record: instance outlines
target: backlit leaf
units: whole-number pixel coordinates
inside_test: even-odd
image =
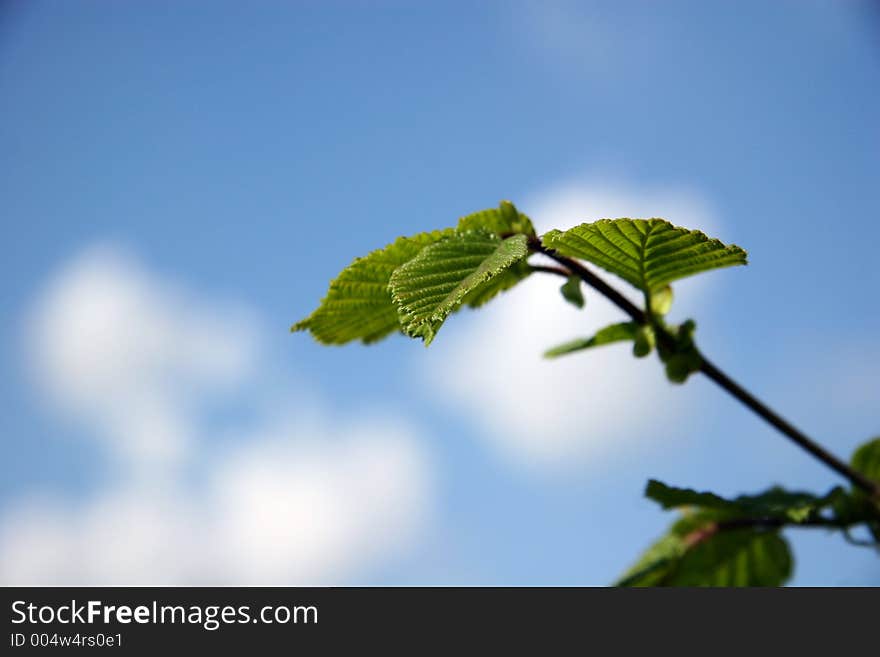
[[[543,354],[547,358],[552,358],[568,354],[573,352],[622,341],[631,341],[635,339],[639,329],[639,325],[633,322],[626,322],[607,326],[600,330],[593,337],[574,340],[548,350]]]
[[[501,237],[505,237],[514,234],[523,234],[527,236],[535,236],[535,230],[529,217],[518,211],[514,204],[509,201],[502,201],[498,207],[477,212],[461,218],[458,223],[457,230],[462,233],[474,230],[478,230],[494,234]]]
[[[553,230],[542,236],[543,245],[563,255],[586,260],[615,274],[647,293],[658,291],[673,281],[707,270],[735,265],[746,264],[746,252],[736,245],[727,246],[716,239],[709,239],[703,232],[676,227],[663,219],[603,219],[592,223],[585,223],[564,232]]]
[[[467,299],[493,294],[514,284],[528,273],[528,269],[521,269],[521,275],[500,278],[528,256],[527,237],[520,234],[504,239],[488,232],[473,231],[459,234],[425,248],[414,258],[393,272],[389,286],[393,301],[397,306],[401,325],[405,333],[412,337],[421,337],[428,346],[448,315]],[[499,278],[505,287],[498,287]]]
[[[400,328],[397,306],[392,301],[388,286],[392,273],[400,266],[417,256],[423,248],[455,235],[452,229],[418,234],[412,237],[402,237],[382,249],[377,250],[362,258],[357,258],[331,282],[327,294],[317,309],[305,319],[293,325],[292,331],[308,330],[318,342],[325,344],[342,344],[355,340],[370,343],[377,341]]]
[[[880,436],[861,445],[854,453],[851,460],[851,466],[874,481],[880,481]]]
[[[585,299],[581,287],[581,281],[579,277],[575,276],[570,276],[565,283],[561,286],[560,291],[564,299],[579,309],[584,307],[585,303]]]

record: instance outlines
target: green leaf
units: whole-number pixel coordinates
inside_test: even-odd
[[[616,582],[616,586],[627,587],[661,586],[686,550],[686,545],[682,537],[674,532],[670,531],[652,544],[641,556],[637,562]]]
[[[742,513],[752,516],[775,517],[781,517],[793,523],[801,523],[817,515],[819,511],[834,505],[839,496],[844,494],[842,487],[834,487],[827,494],[820,496],[811,493],[800,491],[789,491],[779,487],[772,487],[763,493],[751,496],[745,495],[737,497],[732,501],[740,508]]]
[[[503,271],[465,295],[461,304],[473,308],[477,308],[485,304],[501,292],[506,291],[531,274],[527,261],[524,259],[511,265],[509,269]]]
[[[851,459],[851,463],[852,467],[868,477],[876,481],[880,481],[880,436],[861,445],[854,453]]]
[[[755,495],[742,495],[732,499],[727,499],[710,492],[699,492],[692,489],[669,486],[656,480],[649,480],[645,492],[645,496],[659,503],[663,509],[669,509],[688,506],[725,512],[728,517],[778,518],[790,522],[798,523],[806,520],[821,510],[834,504],[842,489],[836,487],[823,496],[817,496],[811,493],[796,491],[788,491],[779,487],[773,487],[762,493]]]
[[[663,219],[603,219],[592,223],[585,223],[564,232],[553,230],[542,236],[543,245],[563,255],[587,260],[622,278],[648,294],[659,290],[673,281],[707,270],[747,263],[747,253],[736,245],[727,246],[716,239],[709,239],[703,232],[676,227]]]
[[[873,498],[860,489],[853,487],[849,496],[839,501],[838,514],[843,517],[864,522],[875,540],[880,546],[880,500]],[[851,459],[852,467],[873,480],[880,482],[880,436],[861,445],[854,453]]]
[[[505,237],[514,234],[523,234],[527,236],[535,236],[535,230],[529,217],[518,211],[511,201],[502,201],[497,209],[488,209],[471,214],[461,218],[458,223],[457,230],[462,233],[474,230],[479,230],[494,234],[498,236]]]
[[[686,506],[691,506],[715,509],[728,509],[734,503],[711,492],[699,492],[692,489],[673,487],[654,479],[650,479],[647,483],[644,494],[648,498],[660,504],[663,509],[671,509]]]
[[[648,356],[652,351],[655,345],[655,333],[653,327],[649,325],[643,325],[638,327],[633,347],[633,353],[636,357],[641,358]]]
[[[788,542],[776,531],[761,531],[750,529],[720,531],[702,540],[686,550],[662,582],[663,585],[671,586],[758,587],[779,586],[785,583],[791,575],[793,563]]]
[[[701,509],[697,511],[688,511],[673,523],[667,532],[656,541],[643,553],[635,564],[625,572],[615,585],[619,586],[661,586],[676,567],[678,561],[697,538],[714,533],[717,522],[728,518],[727,512]]]
[[[662,316],[668,314],[671,308],[673,301],[673,291],[671,286],[667,285],[653,292],[649,296],[649,307],[651,312],[656,315]]]
[[[575,276],[570,276],[565,283],[561,286],[560,291],[564,299],[579,309],[584,307],[585,301],[581,288],[581,281],[579,277]]]
[[[791,576],[792,560],[788,545],[777,530],[743,529],[720,529],[718,524],[733,517],[726,511],[702,510],[683,516],[672,525],[668,532],[655,542],[625,574],[617,583],[618,586],[779,586]]]
[[[593,336],[589,338],[575,340],[555,347],[545,352],[543,357],[552,358],[589,348],[622,341],[635,340],[640,325],[633,322],[626,322],[610,325],[600,330]]]
[[[499,292],[498,285],[491,282],[528,256],[527,236],[515,235],[503,240],[496,235],[481,231],[469,231],[428,246],[414,258],[394,271],[389,282],[392,299],[397,306],[401,325],[405,333],[411,337],[421,337],[426,345],[430,344],[446,317],[471,295],[485,296],[486,291]],[[507,287],[518,280],[505,280]]]
[[[357,258],[330,283],[329,291],[319,306],[311,315],[292,326],[291,331],[309,330],[318,342],[325,344],[342,344],[355,340],[360,340],[367,344],[377,341],[400,328],[397,306],[393,302],[388,287],[392,273],[400,266],[417,256],[423,248],[455,235],[452,228],[440,231],[427,232],[410,237],[401,237],[394,242],[361,258]]]
[[[666,330],[673,338],[673,344],[670,345],[662,341],[658,346],[658,351],[661,359],[664,363],[667,377],[672,383],[684,383],[691,374],[699,371],[702,365],[702,360],[692,337],[697,324],[692,320],[688,320],[678,326],[666,326]]]

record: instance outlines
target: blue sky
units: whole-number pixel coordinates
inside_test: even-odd
[[[398,336],[373,347],[324,348],[286,329],[315,306],[331,277],[349,261],[404,234],[450,225],[463,214],[512,198],[544,228],[608,216],[664,216],[677,224],[701,226],[750,250],[750,266],[681,284],[673,316],[696,316],[700,345],[724,368],[841,456],[880,431],[880,315],[876,307],[880,145],[880,13],[868,2],[421,3],[49,2],[7,2],[0,11],[0,162],[6,245],[0,278],[2,455],[0,492],[0,572],[4,580],[163,582],[220,581],[224,563],[249,563],[233,581],[384,583],[603,584],[612,580],[671,519],[639,496],[648,476],[731,494],[779,484],[823,490],[839,482],[704,380],[671,389],[655,363],[634,363],[622,352],[583,355],[564,364],[505,358],[512,348],[538,353],[543,339],[588,332],[615,315],[595,298],[579,316],[552,297],[554,282],[533,281],[483,311],[455,316],[429,350]],[[880,584],[877,555],[846,546],[839,537],[790,532],[798,557],[795,584]],[[219,537],[215,568],[192,575],[189,533]],[[109,535],[139,556],[104,570],[86,555]],[[163,527],[165,542],[145,548],[139,534],[151,522]],[[320,505],[288,515],[283,500],[315,499]],[[248,503],[268,511],[257,525]],[[185,513],[167,499],[193,499]],[[548,394],[566,387],[565,405]],[[246,528],[253,542],[234,543]]]

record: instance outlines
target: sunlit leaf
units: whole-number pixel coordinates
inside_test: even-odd
[[[593,337],[574,340],[555,347],[545,352],[544,357],[553,358],[586,349],[622,341],[631,341],[635,339],[639,329],[639,325],[633,322],[627,322],[610,325],[600,330]]]
[[[564,232],[553,229],[542,237],[543,245],[563,255],[586,260],[615,274],[647,293],[657,292],[673,281],[704,271],[727,266],[746,264],[747,256],[744,250],[734,245],[725,245],[716,239],[711,239],[699,231],[676,227],[663,219],[604,219],[590,223],[585,223]]]
[[[491,233],[503,237],[515,234],[523,234],[527,236],[535,236],[535,230],[529,217],[518,211],[511,201],[502,201],[498,207],[481,211],[463,217],[458,221],[457,230],[462,233],[474,230],[478,230]]]
[[[479,230],[459,234],[425,248],[414,258],[394,271],[389,284],[392,298],[397,307],[403,332],[412,337],[421,337],[429,345],[447,316],[471,295],[478,295],[488,292],[496,293],[500,288],[492,282],[528,256],[527,237],[521,233],[503,240],[496,235]],[[505,281],[507,287],[519,279]],[[522,277],[529,272],[525,268]]]
[[[325,344],[342,344],[355,340],[372,343],[400,329],[397,306],[393,303],[388,287],[392,273],[400,266],[417,256],[423,248],[455,235],[452,228],[400,238],[382,249],[377,250],[362,258],[357,258],[331,282],[327,294],[317,309],[305,319],[293,325],[292,331],[308,330],[318,342]]]
[[[650,298],[650,309],[653,314],[662,316],[667,314],[670,310],[673,302],[673,291],[671,285],[667,285],[651,293]]]

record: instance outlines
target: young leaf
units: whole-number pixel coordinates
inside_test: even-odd
[[[587,260],[622,278],[643,291],[650,294],[678,279],[715,268],[746,264],[747,256],[744,250],[734,245],[727,246],[716,239],[709,239],[703,232],[676,227],[663,219],[603,219],[592,223],[585,223],[564,232],[553,230],[542,236],[543,245],[563,255]]]
[[[725,512],[729,518],[745,517],[760,518],[776,518],[795,523],[803,522],[819,511],[834,504],[839,495],[843,494],[842,489],[836,487],[823,496],[818,496],[805,492],[785,490],[779,487],[773,487],[762,493],[755,495],[742,495],[732,499],[727,499],[710,492],[699,492],[692,489],[672,487],[655,480],[649,480],[645,492],[645,496],[657,502],[665,509],[689,506],[716,511]]]
[[[671,586],[691,586],[738,587],[779,586],[785,583],[791,575],[793,563],[788,542],[776,531],[762,531],[750,529],[723,530],[701,540],[685,551],[661,584]]]
[[[674,531],[670,531],[652,544],[640,557],[637,562],[622,575],[615,585],[622,587],[638,587],[661,586],[674,568],[677,562],[684,553],[687,547],[682,537]]]
[[[675,522],[667,533],[652,545],[616,584],[620,586],[777,586],[783,584],[791,574],[792,560],[787,542],[775,530],[743,529],[720,529],[720,523],[732,517],[726,511],[704,510],[685,515]]]
[[[852,467],[868,477],[876,481],[880,481],[880,437],[877,437],[860,446],[854,453],[851,459],[851,463]]]
[[[653,586],[661,586],[667,580],[681,558],[697,537],[708,536],[716,531],[718,521],[728,519],[725,511],[701,510],[684,513],[674,522],[667,532],[656,541],[641,555],[636,563],[616,582],[616,586],[634,587]]]
[[[527,236],[535,236],[535,230],[529,217],[518,211],[511,201],[502,201],[497,209],[489,209],[477,212],[461,218],[458,223],[457,230],[462,233],[473,230],[480,230],[500,236],[508,236],[512,234],[523,234]]]
[[[667,285],[651,293],[650,297],[650,310],[653,314],[661,316],[668,314],[671,308],[673,300],[673,291],[671,285]]]
[[[527,261],[523,259],[513,264],[507,269],[503,271],[465,295],[462,300],[462,304],[472,308],[477,308],[485,304],[501,292],[506,291],[531,274]]]
[[[553,358],[581,350],[612,343],[629,340],[635,340],[639,327],[634,321],[610,325],[600,330],[591,338],[575,340],[555,347],[545,352],[544,357]]]
[[[688,320],[678,326],[665,327],[674,338],[674,343],[670,345],[665,343],[658,344],[658,351],[661,359],[664,363],[667,379],[674,383],[684,383],[691,374],[699,371],[702,363],[702,359],[694,343],[693,336],[696,326],[694,320]]]
[[[527,237],[520,234],[503,240],[496,235],[481,231],[470,231],[426,247],[414,258],[394,271],[389,282],[392,299],[397,306],[401,325],[405,333],[411,337],[421,337],[429,345],[447,316],[471,295],[485,296],[486,290],[496,294],[501,288],[492,282],[528,256]],[[520,279],[508,280],[504,281],[508,287]]]
[[[455,235],[452,228],[440,231],[427,232],[410,237],[401,237],[394,242],[361,258],[357,258],[332,281],[328,292],[317,309],[309,316],[292,326],[291,331],[309,330],[317,341],[324,344],[342,344],[355,340],[360,340],[367,344],[377,341],[400,328],[397,308],[393,302],[388,287],[392,273],[400,266],[417,256],[424,247]]]
[[[641,358],[648,356],[654,348],[656,339],[653,327],[649,325],[643,325],[638,327],[633,347],[633,353],[636,357]]]
[[[585,301],[581,288],[581,281],[579,277],[575,276],[570,276],[565,283],[561,286],[560,291],[564,299],[579,309],[584,307]]]
[[[672,509],[685,506],[691,506],[725,510],[730,508],[732,502],[711,492],[699,492],[692,489],[673,487],[654,479],[650,479],[647,483],[644,494],[648,498],[658,503],[664,509]]]
[[[880,500],[872,499],[860,489],[854,489],[850,495],[838,502],[844,509],[838,509],[838,515],[861,516],[860,520],[865,518],[867,528],[880,546]],[[851,466],[873,480],[880,482],[880,437],[877,437],[860,446],[851,457]]]

